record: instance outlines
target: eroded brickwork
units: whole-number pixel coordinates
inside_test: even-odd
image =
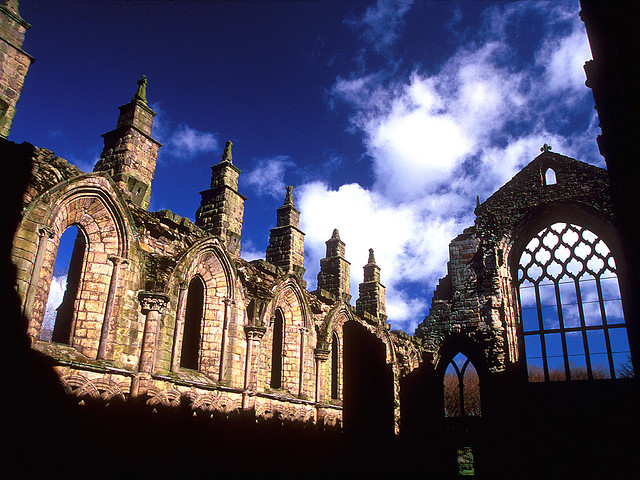
[[[515,292],[517,288],[514,273],[523,243],[542,228],[556,221],[572,221],[584,226],[592,225],[615,246],[614,219],[608,191],[609,185],[606,171],[553,152],[545,145],[543,152],[506,184],[476,208],[476,222],[451,242],[447,276],[441,280],[435,292],[430,312],[415,332],[426,350],[438,362],[440,349],[450,336],[464,336],[482,352],[490,372],[499,372],[520,359],[519,329],[520,321]],[[547,184],[547,172],[550,168],[555,174],[556,183]]]
[[[20,17],[16,0],[9,0],[0,5],[0,137],[7,138],[16,110],[16,105],[20,97],[23,88],[23,84],[29,67],[34,60],[31,56],[22,49],[26,31],[30,28],[29,24]]]
[[[210,189],[204,191],[195,224],[167,210],[148,212],[147,207],[159,144],[149,136],[154,113],[146,106],[146,79],[142,79],[131,102],[122,106],[116,129],[104,135],[106,148],[92,173],[84,173],[46,149],[33,148],[31,179],[23,198],[23,219],[14,237],[13,261],[17,268],[17,287],[28,322],[28,334],[33,348],[55,360],[62,383],[70,394],[108,399],[145,399],[149,406],[189,405],[193,409],[226,413],[243,410],[266,420],[274,417],[337,427],[342,426],[344,323],[360,321],[384,348],[383,364],[397,363],[395,337],[389,333],[384,314],[384,288],[380,283],[379,268],[371,262],[361,303],[369,306],[359,314],[349,303],[349,263],[344,257],[345,246],[336,233],[327,243],[329,260],[322,267],[327,280],[316,293],[307,292],[304,280],[304,234],[298,229],[300,213],[294,206],[291,187],[287,189],[284,205],[277,210],[277,221],[264,259],[246,263],[239,255],[245,198],[237,192],[240,170],[231,163],[231,141],[226,146],[221,161],[213,167]],[[66,293],[72,304],[68,329],[54,339],[43,334],[43,324],[61,237],[71,226],[78,229],[82,254],[78,256],[77,292]],[[396,378],[415,367],[392,366]],[[185,339],[194,327],[197,342]],[[396,401],[394,418],[399,422],[399,409]],[[201,304],[200,311],[188,305]]]

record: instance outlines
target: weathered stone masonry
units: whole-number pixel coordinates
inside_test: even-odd
[[[15,268],[15,285],[30,347],[49,360],[65,392],[81,406],[87,401],[145,407],[136,413],[166,409],[189,412],[189,417],[239,414],[254,424],[271,419],[344,430],[346,439],[360,438],[372,458],[368,468],[375,472],[385,462],[381,451],[398,454],[380,439],[397,436],[403,442],[398,450],[420,460],[393,466],[402,471],[448,477],[460,467],[457,452],[470,452],[479,473],[515,478],[521,473],[549,474],[545,458],[553,458],[558,473],[598,472],[601,479],[620,465],[634,472],[629,448],[640,424],[637,416],[638,380],[623,377],[611,364],[608,381],[589,372],[591,383],[575,377],[552,382],[547,368],[543,383],[529,384],[526,339],[579,332],[589,348],[589,333],[628,332],[628,357],[637,363],[637,321],[629,307],[635,286],[628,262],[630,247],[619,234],[619,211],[612,205],[608,172],[543,148],[542,153],[475,209],[476,221],[450,242],[446,275],[438,282],[429,313],[413,335],[388,330],[382,275],[371,249],[354,308],[349,291],[350,265],[339,232],[334,229],[321,262],[316,291],[308,292],[304,279],[304,236],[290,186],[271,230],[265,260],[245,261],[240,254],[245,197],[238,191],[239,168],[232,161],[232,142],[227,142],[220,161],[212,166],[210,187],[202,192],[194,223],[167,210],[147,211],[160,143],[151,137],[154,113],[147,104],[147,81],[143,76],[132,99],[121,107],[115,129],[103,135],[104,149],[92,173],[85,173],[47,150],[23,144],[20,149],[30,152],[31,176],[22,197],[21,219],[13,237],[11,260]],[[581,330],[561,324],[547,332],[540,302],[536,305],[540,332],[526,332],[520,294],[521,255],[539,232],[559,223],[576,225],[573,233],[587,230],[605,243],[610,251],[603,255],[585,233],[581,235],[590,252],[584,256],[608,264],[619,280],[623,318],[608,326],[601,288],[590,304],[599,305],[602,325],[589,324],[580,305]],[[20,49],[28,24],[19,17],[16,0],[6,0],[1,6],[0,136],[7,137],[30,57]],[[482,418],[444,418],[443,377],[448,363],[461,352],[478,371]],[[42,328],[61,236],[72,226],[78,230],[65,300],[66,322],[56,320],[53,335]],[[608,454],[604,469],[597,470],[602,447]],[[567,273],[568,263],[560,258],[554,268]],[[562,340],[567,372],[570,365],[567,342]],[[616,405],[598,416],[593,414],[604,404]],[[375,426],[391,425],[378,436]],[[533,259],[547,272],[546,260]],[[348,437],[349,422],[358,427]]]
[[[28,334],[34,348],[56,359],[64,386],[78,395],[106,388],[101,396],[124,398],[146,397],[148,404],[172,405],[187,397],[189,404],[226,412],[245,410],[265,419],[277,414],[287,419],[342,425],[342,351],[342,325],[347,321],[361,322],[373,331],[380,328],[389,364],[395,362],[393,337],[385,326],[384,310],[368,309],[365,322],[349,304],[349,264],[344,258],[344,243],[334,234],[341,248],[328,250],[332,260],[321,267],[327,280],[325,295],[308,293],[304,280],[304,234],[298,229],[300,212],[295,208],[290,186],[272,233],[265,261],[246,262],[239,256],[244,198],[237,190],[239,169],[232,164],[231,142],[227,142],[221,161],[213,167],[210,189],[203,192],[195,224],[166,210],[151,213],[147,211],[159,144],[150,136],[154,114],[146,104],[146,80],[143,76],[131,101],[121,107],[116,129],[104,135],[105,148],[92,173],[84,173],[44,149],[34,149],[32,179],[24,198],[23,219],[15,236],[13,257],[18,270],[17,287],[29,325]],[[67,331],[54,342],[42,336],[42,325],[60,238],[71,225],[78,228],[83,254],[76,294]],[[188,304],[202,302],[201,317],[194,320]],[[196,343],[185,339],[191,328],[198,328]],[[379,282],[374,296],[366,302],[385,297]],[[276,388],[271,384],[275,369],[280,380]],[[283,323],[274,338],[276,318]],[[191,355],[198,360],[193,365],[184,359]],[[199,293],[193,284],[195,278],[202,286]]]

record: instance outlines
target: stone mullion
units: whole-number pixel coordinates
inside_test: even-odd
[[[180,282],[179,287],[179,291],[176,312],[172,353],[170,367],[171,371],[176,372],[179,367],[180,347],[181,341],[180,341],[182,332],[184,327],[184,323],[183,308],[185,295],[187,287],[187,282]]]
[[[44,256],[50,239],[54,237],[53,231],[49,228],[41,225],[38,229],[39,238],[36,255],[33,267],[31,277],[25,296],[25,302],[23,308],[23,314],[28,321],[30,321],[38,285],[40,279],[40,275],[44,260]]]
[[[107,258],[113,263],[113,268],[108,293],[103,320],[97,358],[100,359],[104,359],[106,354],[106,349],[108,341],[109,332],[112,324],[112,319],[115,300],[118,285],[120,270],[121,266],[127,266],[129,262],[128,260],[118,256],[112,255]]]

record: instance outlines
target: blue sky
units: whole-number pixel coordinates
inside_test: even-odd
[[[548,142],[555,151],[604,167],[595,142],[599,129],[591,91],[585,87],[583,64],[591,57],[577,1],[517,2],[372,1],[262,2],[21,1],[20,14],[32,25],[23,48],[37,59],[26,80],[9,140],[45,147],[89,172],[103,148],[100,135],[115,128],[119,105],[129,102],[141,74],[148,76],[147,101],[157,112],[153,134],[162,143],[149,210],[170,209],[193,220],[201,192],[209,186],[210,166],[219,161],[225,141],[233,140],[233,162],[242,170],[239,189],[246,198],[241,256],[246,259],[263,258],[277,212],[284,199],[285,185],[293,185],[296,205],[301,211],[301,228],[306,234],[306,280],[313,291],[320,262],[333,229],[338,227],[351,267],[353,303],[370,247],[374,249],[387,292],[387,311],[392,328],[412,332],[428,312],[436,280],[445,275],[449,241],[474,221],[475,196],[485,199],[538,154],[541,145]]]

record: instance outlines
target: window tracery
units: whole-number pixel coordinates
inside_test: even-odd
[[[518,298],[522,319],[522,327],[529,382],[537,382],[609,378],[618,378],[629,375],[630,353],[618,282],[615,260],[606,243],[590,230],[576,224],[557,222],[542,230],[530,240],[521,254],[518,267]]]

